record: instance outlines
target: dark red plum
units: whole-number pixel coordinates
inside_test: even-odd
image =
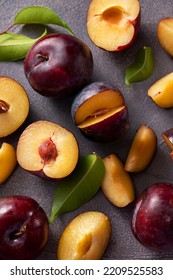
[[[92,54],[87,44],[78,38],[74,36],[66,34],[51,34],[42,38],[35,43],[31,48],[26,56],[24,63],[24,71],[27,78],[32,88],[36,91],[42,95],[49,97],[59,97],[70,96],[76,93],[79,89],[87,84],[90,80],[92,75],[93,69],[93,59]]]
[[[147,188],[139,197],[136,203],[133,214],[132,219],[132,230],[136,238],[146,247],[156,251],[165,252],[173,251],[173,184],[167,183],[156,183]]]
[[[0,201],[0,258],[5,260],[9,259],[13,259],[18,260],[35,259],[43,249],[47,243],[48,239],[49,225],[47,216],[45,212],[41,206],[33,199],[29,197],[25,196],[8,196],[10,197],[1,198]]]
[[[73,102],[71,111],[73,119],[75,123],[82,133],[90,139],[94,141],[103,142],[112,142],[119,139],[124,136],[129,127],[129,121],[127,108],[125,105],[124,97],[118,88],[114,86],[104,82],[95,82],[83,88],[83,89],[75,98]]]

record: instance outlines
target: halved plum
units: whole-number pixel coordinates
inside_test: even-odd
[[[125,133],[129,127],[128,113],[123,96],[119,89],[114,86],[104,82],[94,82],[83,89],[76,97],[73,102],[72,107],[72,116],[75,123],[82,133],[89,138],[94,141],[107,142],[112,142],[121,138]]]
[[[42,120],[44,121],[36,121],[30,124],[22,133],[18,141],[17,148],[17,160],[19,164],[22,168],[35,175],[48,179],[54,179],[56,180],[61,179],[69,175],[74,169],[78,161],[79,154],[79,150],[77,141],[74,135],[70,131],[63,127],[55,123],[48,121]]]

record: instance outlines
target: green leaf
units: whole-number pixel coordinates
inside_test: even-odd
[[[92,154],[87,156],[80,160],[76,168],[72,174],[63,180],[59,182],[59,184],[55,192],[52,207],[52,211],[51,215],[49,219],[50,223],[52,223],[56,217],[63,213],[71,211],[81,206],[95,195],[99,188],[102,182],[105,173],[105,169],[103,161],[96,154]]]
[[[38,38],[37,39],[33,39],[23,35],[19,34],[6,33],[1,35],[0,38],[0,61],[12,61],[21,59],[25,57],[28,51],[35,42],[39,39],[43,37],[47,34],[47,30],[45,29],[44,33]]]
[[[125,82],[127,86],[130,86],[130,83],[139,82],[144,80],[148,78],[152,75],[154,68],[154,59],[153,52],[151,48],[151,47],[144,46],[142,49],[140,49],[136,55],[134,63],[127,67],[125,74]]]
[[[61,26],[66,29],[72,34],[74,35],[73,31],[70,29],[66,22],[62,21],[60,18],[54,11],[47,7],[41,6],[29,6],[20,10],[17,14],[14,19],[14,24],[52,24]]]

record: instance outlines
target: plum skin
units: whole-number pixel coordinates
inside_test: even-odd
[[[114,115],[107,118],[101,122],[97,123],[81,129],[82,134],[93,141],[106,143],[111,142],[118,140],[124,136],[129,127],[127,106],[126,108],[126,105],[123,110],[120,111]]]
[[[169,183],[156,183],[145,189],[139,197],[135,205],[134,210],[132,217],[132,231],[135,237],[146,247],[153,250],[161,252],[166,252],[173,251],[173,184]]]
[[[71,35],[65,34],[55,34],[57,33],[47,35],[36,42],[31,48],[27,54],[24,63],[24,70],[26,77],[30,84],[33,89],[42,95],[49,97],[57,97],[70,96],[76,93],[77,90],[84,86],[90,81],[93,71],[93,57],[91,51],[87,45],[83,41],[76,37]]]
[[[35,259],[43,249],[46,245],[48,240],[49,224],[47,216],[45,212],[41,206],[33,199],[29,197],[25,196],[14,195],[0,199],[0,241],[1,239],[0,248],[0,259],[19,259],[23,260],[30,259]]]
[[[135,32],[134,30],[134,34],[131,41],[126,45],[122,46],[119,46],[117,50],[113,51],[115,52],[118,51],[122,51],[127,49],[131,47],[135,42],[137,38],[138,35],[141,22],[141,12],[140,10],[139,14],[134,22],[133,23]]]

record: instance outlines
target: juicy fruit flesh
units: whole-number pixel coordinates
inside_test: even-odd
[[[34,123],[27,127],[20,137],[17,148],[17,158],[20,165],[25,169],[32,172],[43,172],[47,177],[54,178],[62,178],[70,174],[75,167],[78,160],[78,145],[75,138],[71,132],[60,126],[56,124],[46,121],[39,121]],[[50,139],[54,143],[51,147],[51,156],[53,156],[53,159],[46,162],[43,160],[42,156],[46,154],[46,152],[44,152],[41,157],[39,151],[40,144],[45,143]],[[56,155],[56,151],[53,149],[55,144],[58,155]]]
[[[74,218],[66,228],[61,236],[60,241],[58,247],[57,255],[58,259],[65,260],[65,259],[74,260],[97,260],[101,258],[108,244],[111,232],[111,227],[110,222],[107,216],[100,212],[85,212]]]
[[[3,143],[1,147],[0,148],[0,184],[2,183],[10,176],[14,169],[17,163],[16,154],[15,150],[13,146],[7,143]]]
[[[80,128],[82,128],[90,126],[103,121],[103,120],[115,115],[116,113],[120,112],[125,109],[125,106],[121,106],[121,107],[116,108],[108,110],[108,109],[99,112],[95,112],[97,113],[93,114],[93,116],[89,116],[84,122],[81,122],[83,123],[77,126]]]
[[[103,159],[105,166],[106,171],[104,179],[101,186],[102,190],[105,195],[112,203],[118,207],[124,207],[126,206],[133,201],[135,196],[134,193],[134,189],[132,181],[130,176],[124,169],[123,163],[121,161],[116,155],[112,154],[111,155]]]
[[[1,110],[0,117],[0,137],[4,137],[12,133],[20,127],[20,126],[25,120],[29,112],[29,102],[28,97],[23,87],[14,80],[10,78],[4,77],[0,77],[0,99],[1,105],[2,107],[2,103],[7,105],[5,106],[7,110]]]
[[[88,10],[87,21],[87,28],[89,36],[94,43],[98,46],[109,51],[113,51],[117,50],[121,47],[127,45],[132,41],[135,31],[134,25],[137,23],[137,19],[140,13],[140,6],[138,0],[126,1],[112,0],[104,1],[96,0],[92,0]]]
[[[148,95],[152,98],[155,103],[162,108],[169,108],[173,107],[173,96],[172,92],[173,84],[173,72],[172,72],[163,77],[157,81],[150,87],[148,91]]]
[[[123,105],[124,103],[124,99],[122,95],[120,93],[110,89],[111,90],[104,91],[97,94],[86,100],[78,109],[75,114],[75,121],[77,125],[79,125],[83,122],[89,117],[94,118],[98,116],[100,111],[101,116],[102,115],[106,112],[106,113],[116,107],[116,108]]]
[[[161,20],[158,25],[158,29],[157,31],[158,37],[158,41],[159,39],[160,44],[166,52],[172,56],[173,56],[173,18],[166,18],[162,20]]]
[[[138,130],[134,138],[129,151],[125,164],[125,170],[129,172],[138,172],[142,171],[148,166],[154,155],[155,149],[156,151],[157,142],[157,138],[155,133],[152,129],[145,125],[141,125]]]

